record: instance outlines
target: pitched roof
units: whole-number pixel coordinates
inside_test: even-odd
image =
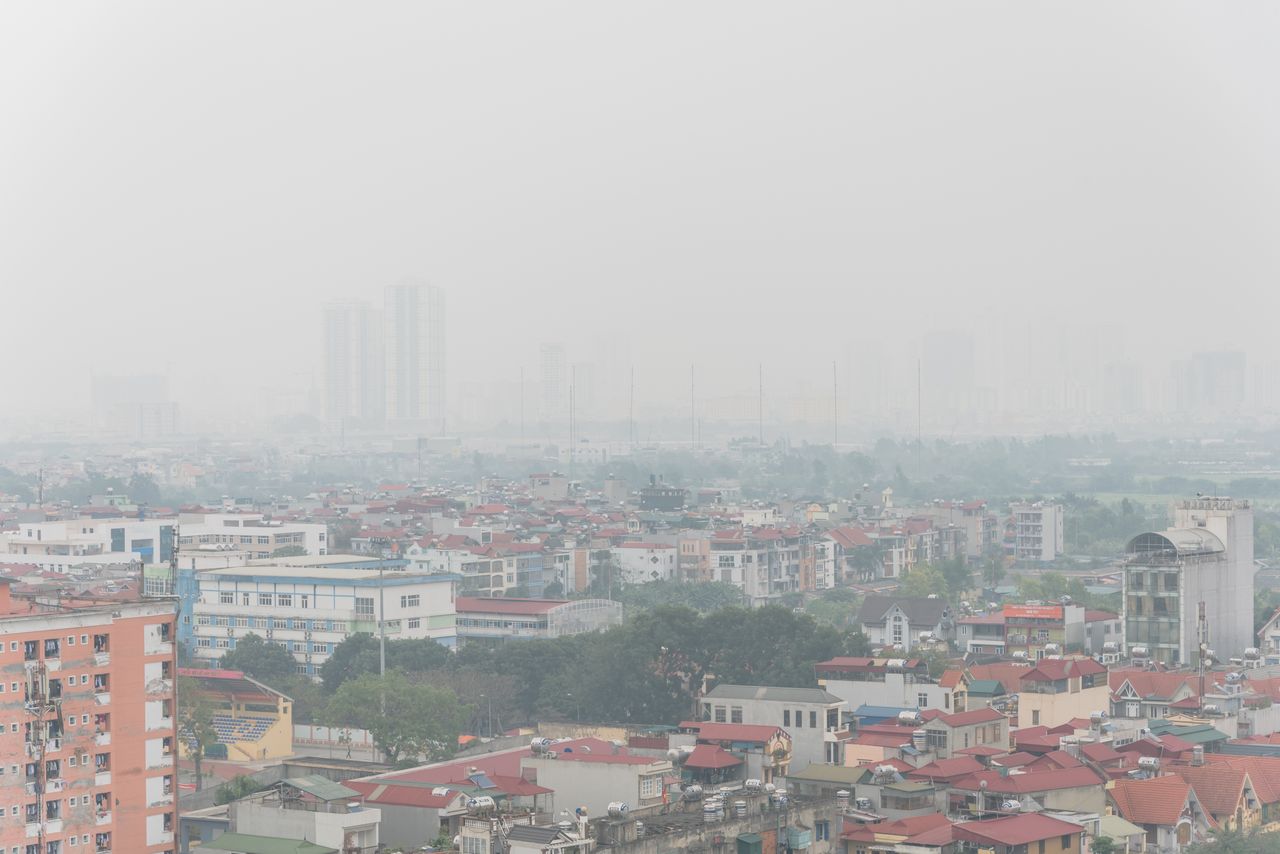
[[[1203,807],[1216,817],[1227,816],[1234,813],[1240,802],[1245,785],[1249,779],[1247,773],[1242,769],[1222,764],[1207,764],[1199,766],[1174,765],[1171,770],[1191,785]]]
[[[742,764],[742,760],[718,746],[698,744],[685,760],[685,767],[708,769],[719,769],[732,767]]]
[[[963,756],[948,759],[936,760],[909,772],[906,776],[912,779],[927,779],[932,780],[952,778],[985,770],[985,766],[977,760],[969,756]]]
[[[969,711],[950,714],[940,713],[925,716],[929,722],[937,720],[951,727],[960,727],[1006,720],[1006,716],[997,710],[990,708],[982,708]]]
[[[899,839],[907,844],[944,844],[951,840],[950,831],[953,823],[939,812],[924,815],[872,824],[847,824],[841,835],[841,839],[866,842],[874,842],[881,838]],[[945,839],[935,841],[934,837],[941,831],[946,835]]]
[[[238,852],[238,854],[338,854],[338,849],[323,846],[308,842],[282,838],[238,833],[223,833],[209,842],[203,843],[203,847],[210,851]]]
[[[446,787],[421,785],[386,783],[374,781],[358,781],[352,780],[343,784],[363,795],[365,803],[398,806],[411,806],[421,808],[441,809],[447,807],[463,794],[459,791]]]
[[[1058,681],[1070,678],[1107,673],[1107,668],[1090,658],[1081,659],[1041,659],[1037,664],[1022,675],[1021,680],[1025,682],[1046,681]]]
[[[833,704],[842,702],[841,698],[819,688],[800,688],[727,684],[720,684],[704,695],[704,699],[734,699],[808,703],[817,704]]]
[[[684,721],[679,724],[679,729],[695,731],[698,739],[705,741],[766,743],[779,734],[788,735],[784,728],[768,725],[699,722],[695,721]]]
[[[1108,792],[1120,815],[1126,819],[1140,825],[1176,826],[1192,787],[1178,775],[1164,775],[1143,780],[1117,779]]]
[[[952,788],[968,791],[976,791],[981,788],[980,783],[987,782],[987,792],[1018,795],[1100,785],[1103,781],[1096,772],[1084,765],[1075,767],[1031,773],[1003,775],[999,770],[977,773],[953,782]]]
[[[945,600],[920,597],[908,597],[873,595],[868,595],[864,600],[856,618],[858,623],[882,623],[890,610],[896,606],[902,611],[911,624],[919,626],[935,626],[940,622],[947,605]]]
[[[1025,845],[1040,840],[1082,833],[1082,826],[1038,813],[1027,813],[981,821],[964,822],[955,826],[955,833],[958,838],[981,843],[988,842],[1009,846]]]

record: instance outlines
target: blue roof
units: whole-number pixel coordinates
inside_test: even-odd
[[[882,718],[897,717],[901,712],[908,711],[915,711],[917,710],[909,707],[901,707],[881,706],[864,704],[855,709],[852,713],[854,717],[878,717]]]

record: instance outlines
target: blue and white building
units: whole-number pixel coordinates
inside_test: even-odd
[[[197,594],[191,609],[191,656],[203,664],[211,664],[236,647],[237,641],[251,633],[280,644],[296,658],[298,673],[315,677],[336,646],[358,631],[378,635],[380,623],[388,639],[432,639],[451,648],[457,643],[456,615],[457,575],[386,572],[350,567],[254,565],[196,572]]]

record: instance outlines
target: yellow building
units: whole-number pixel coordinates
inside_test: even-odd
[[[1078,718],[1089,718],[1093,711],[1107,711],[1110,706],[1110,694],[1106,668],[1091,658],[1043,659],[1021,676],[1018,706],[1018,729],[1035,726],[1055,727]]]
[[[179,676],[193,680],[197,690],[213,706],[213,724],[219,744],[226,747],[226,759],[233,761],[252,761],[281,758],[292,755],[293,729],[291,698],[238,671],[206,669],[179,669]],[[184,756],[187,748],[184,740],[180,740]]]

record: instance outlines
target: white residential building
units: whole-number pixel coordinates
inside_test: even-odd
[[[842,764],[841,743],[845,728],[842,716],[848,705],[844,700],[820,688],[795,688],[720,684],[702,697],[703,718],[714,723],[737,723],[779,726],[792,736],[792,769],[801,770],[811,764]]]
[[[324,555],[328,553],[328,530],[325,524],[283,522],[266,519],[263,514],[251,513],[180,514],[179,521],[179,551],[204,545],[225,545],[246,552],[251,559],[269,559],[278,548],[299,547],[308,555]]]
[[[458,576],[441,574],[425,575],[402,572],[381,574],[369,569],[268,566],[255,566],[197,572],[198,597],[193,606],[193,657],[210,664],[234,648],[237,640],[251,633],[283,645],[296,659],[298,672],[313,676],[339,643],[358,631],[378,635],[380,619],[388,639],[431,639],[452,648],[457,638],[455,605]]]
[[[1014,524],[1014,556],[1016,560],[1043,562],[1056,560],[1064,551],[1064,534],[1065,512],[1062,504],[1030,503],[1011,504],[1011,512]]]
[[[17,530],[0,535],[0,552],[14,556],[15,562],[32,563],[53,571],[67,572],[71,567],[86,564],[125,564],[133,562],[148,564],[167,562],[171,556],[176,525],[172,519],[139,520],[126,518],[81,518],[69,520],[23,523]]]
[[[618,580],[626,583],[635,584],[657,581],[669,581],[677,578],[679,565],[677,545],[668,543],[640,542],[625,542],[614,548],[613,553],[618,566]]]

